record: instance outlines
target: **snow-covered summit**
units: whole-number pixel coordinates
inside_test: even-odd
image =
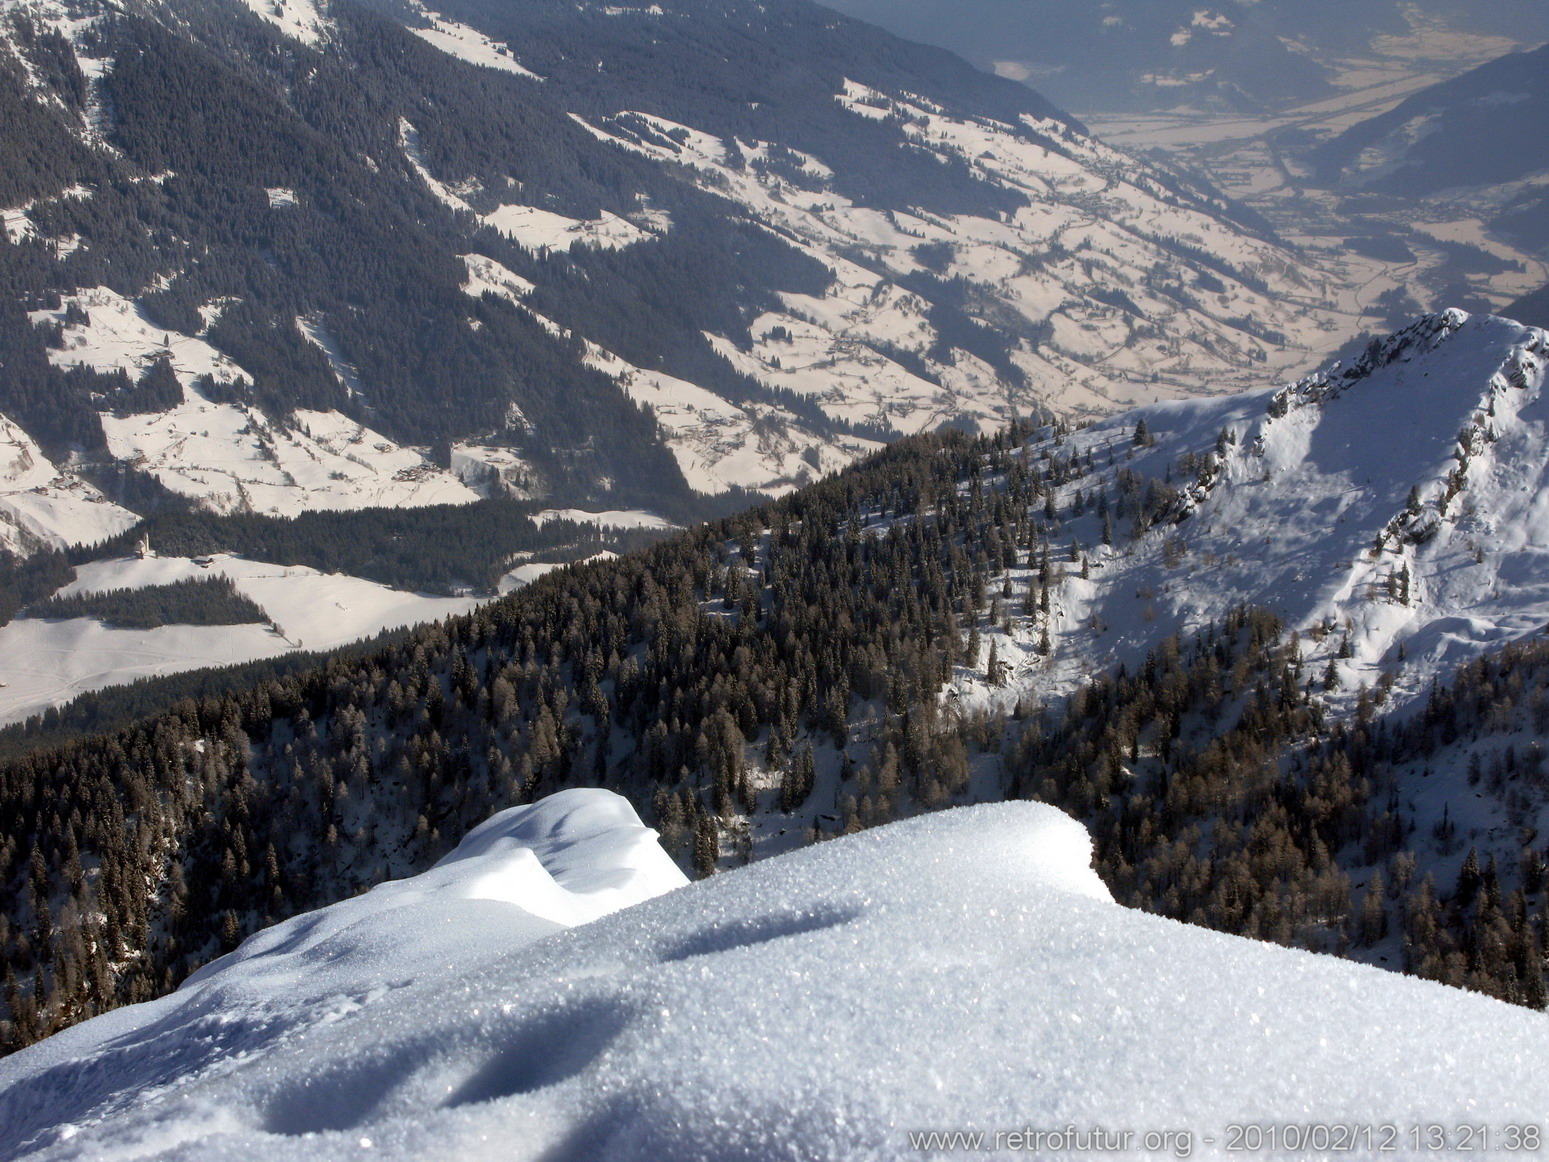
[[[1052,808],[1027,803],[963,809],[856,835],[676,891],[569,931],[527,911],[532,877],[521,870],[490,900],[467,885],[541,863],[561,886],[592,889],[602,865],[634,878],[640,897],[670,885],[626,808],[605,792],[574,791],[497,818],[428,875],[280,926],[163,1000],[101,1017],[0,1062],[0,1114],[12,1132],[7,1158],[553,1158],[573,1159],[890,1158],[945,1148],[914,1136],[937,1130],[983,1133],[976,1151],[991,1156],[1077,1156],[1079,1140],[1011,1140],[1013,1132],[1101,1128],[1115,1135],[1105,1157],[1218,1156],[1228,1151],[1235,1123],[1357,1123],[1419,1156],[1411,1126],[1489,1125],[1492,1142],[1549,1109],[1549,1026],[1540,1015],[1433,984],[1196,929],[1116,907],[1092,871],[1086,832]]]
[[[1508,320],[1452,310],[1424,317],[1344,366],[1337,364],[1278,391],[1145,407],[1061,439],[1035,439],[1028,454],[1092,458],[1093,471],[1061,489],[1060,546],[1074,539],[1091,558],[1086,579],[1069,566],[1051,615],[1055,662],[1031,658],[1028,676],[1062,674],[1073,684],[1098,663],[1138,660],[1169,632],[1192,633],[1241,602],[1269,607],[1309,638],[1304,651],[1321,667],[1334,655],[1342,688],[1375,683],[1384,670],[1403,671],[1400,689],[1416,689],[1479,651],[1537,632],[1549,619],[1549,590],[1543,583],[1549,541],[1549,401],[1543,393],[1549,334]],[[1133,520],[1152,481],[1158,485],[1137,537]],[[1104,520],[1113,528],[1113,545],[1102,544]]]

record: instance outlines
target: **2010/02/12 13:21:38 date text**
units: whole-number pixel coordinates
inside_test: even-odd
[[[1221,1146],[1228,1152],[1260,1153],[1277,1151],[1360,1152],[1397,1153],[1410,1150],[1437,1153],[1485,1153],[1493,1150],[1536,1154],[1541,1148],[1544,1139],[1540,1125],[1528,1123],[1499,1125],[1462,1123],[1454,1124],[1337,1123],[1229,1124]],[[1208,1137],[1203,1143],[1214,1144]]]

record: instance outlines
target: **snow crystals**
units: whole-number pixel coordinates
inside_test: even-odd
[[[1393,1125],[1403,1150],[1415,1124],[1532,1124],[1549,1105],[1549,1026],[1540,1015],[1429,982],[1198,929],[1117,907],[1089,867],[1090,843],[1081,827],[1051,807],[1022,803],[961,809],[852,836],[687,886],[624,802],[606,791],[574,790],[495,816],[431,871],[264,931],[163,999],[96,1018],[0,1062],[0,1118],[10,1129],[5,1158],[396,1159],[893,1159],[914,1154],[929,1131],[982,1132],[981,1154],[1026,1157],[1012,1133],[1104,1129],[1123,1145],[1112,1157],[1225,1157],[1235,1123]]]

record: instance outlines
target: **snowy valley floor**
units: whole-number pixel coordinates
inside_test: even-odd
[[[156,676],[273,657],[298,650],[326,651],[393,629],[466,613],[481,603],[475,598],[449,598],[404,592],[368,580],[297,566],[280,566],[221,553],[203,566],[191,559],[175,557],[131,558],[95,562],[79,567],[77,580],[59,592],[65,596],[224,576],[268,614],[272,623],[210,626],[165,625],[150,629],[117,628],[91,618],[20,618],[0,628],[0,724],[19,722],[87,692]]]

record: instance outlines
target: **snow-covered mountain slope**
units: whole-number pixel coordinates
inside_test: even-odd
[[[1549,335],[1511,321],[1450,311],[1427,317],[1373,346],[1349,367],[1334,366],[1280,390],[1147,407],[1061,438],[1034,439],[1026,456],[1066,458],[1091,469],[1057,491],[1050,542],[1056,576],[1049,617],[986,630],[983,646],[1017,667],[1024,688],[1067,691],[1100,666],[1137,663],[1169,633],[1192,634],[1240,602],[1270,608],[1303,637],[1303,651],[1321,675],[1330,658],[1346,695],[1392,671],[1400,693],[1423,691],[1431,679],[1487,649],[1538,632],[1549,619],[1549,592],[1541,582],[1549,540],[1549,399],[1543,394]],[[1031,569],[1012,571],[1015,591],[1032,581]],[[1036,650],[1045,623],[1053,650],[1047,658]]]
[[[1497,185],[1539,175],[1549,166],[1549,154],[1534,131],[1549,117],[1549,46],[1505,56],[1416,94],[1390,111],[1357,124],[1311,154],[1321,177],[1347,187],[1421,196],[1459,187]]]
[[[1352,1126],[1354,1155],[1428,1153],[1430,1126],[1467,1127],[1492,1150],[1519,1148],[1549,1100],[1540,1062],[1549,1047],[1543,1016],[1433,984],[1197,929],[1118,908],[1091,870],[1084,829],[1049,806],[1020,804],[964,809],[878,829],[687,887],[623,802],[601,791],[573,791],[494,817],[433,871],[262,932],[164,999],[97,1018],[0,1062],[5,1158],[404,1159],[881,1159],[966,1149],[989,1156],[1084,1156],[1101,1126],[1104,1157],[1222,1157],[1263,1146],[1265,1127]],[[923,1138],[933,1131],[982,1134],[974,1143]]]
[[[19,722],[90,691],[150,677],[277,656],[296,651],[326,651],[394,629],[467,613],[481,603],[478,599],[438,597],[405,592],[360,578],[320,572],[304,566],[282,566],[221,554],[200,561],[176,557],[129,558],[94,562],[77,568],[77,580],[59,591],[61,596],[167,584],[224,575],[269,616],[269,623],[208,626],[164,625],[148,629],[115,627],[91,618],[50,619],[22,617],[0,628],[0,724]]]
[[[881,439],[953,422],[990,428],[1018,414],[1100,415],[1137,402],[1238,389],[1334,346],[1354,328],[1317,257],[1294,253],[1214,192],[1105,148],[1037,94],[803,1],[695,0],[626,8],[556,3],[368,4],[132,1],[109,20],[97,1],[7,0],[0,23],[0,90],[19,163],[0,193],[19,318],[0,329],[0,346],[30,368],[27,380],[0,387],[0,408],[60,460],[66,451],[137,464],[174,490],[223,511],[279,512],[472,498],[412,450],[450,441],[511,461],[522,493],[596,507],[673,506],[739,486],[778,494],[863,456]],[[173,361],[185,400],[138,400],[101,377],[116,368],[136,382],[160,356]]]
[[[1133,161],[1051,119],[1026,118],[1018,125],[952,113],[927,99],[891,96],[848,79],[834,99],[857,117],[901,121],[911,144],[1027,200],[1023,209],[993,217],[870,208],[835,193],[828,164],[767,142],[727,141],[662,118],[622,113],[606,138],[661,160],[690,166],[705,186],[729,195],[831,269],[834,282],[822,296],[784,294],[783,309],[764,313],[751,324],[753,347],[743,352],[727,337],[711,336],[718,352],[759,382],[813,397],[834,417],[912,433],[970,415],[990,426],[1043,405],[1065,414],[1097,414],[1160,396],[1203,393],[1250,382],[1264,363],[1282,368],[1319,344],[1328,313],[1285,304],[1286,295],[1307,306],[1317,297],[1281,246],[1248,234],[1207,206],[1136,170]],[[998,355],[961,336],[951,338],[934,303],[932,278],[963,281],[969,319],[1010,339]],[[1178,251],[1180,240],[1212,256],[1228,277],[1190,277]]]
[[[89,367],[99,372],[122,370],[134,380],[158,360],[167,360],[183,393],[183,403],[164,411],[128,415],[103,414],[101,421],[108,452],[118,460],[150,474],[175,493],[202,500],[213,510],[295,516],[299,511],[471,503],[479,496],[450,474],[341,413],[298,409],[277,418],[251,401],[253,375],[201,336],[179,334],[151,323],[141,306],[106,287],[94,287],[66,297],[58,309],[31,312],[33,323],[59,325],[62,346],[49,350],[49,361],[61,368]],[[298,317],[296,327],[316,344],[316,332]],[[216,402],[205,394],[216,389],[238,402]],[[206,329],[221,313],[218,304],[209,310]]]

